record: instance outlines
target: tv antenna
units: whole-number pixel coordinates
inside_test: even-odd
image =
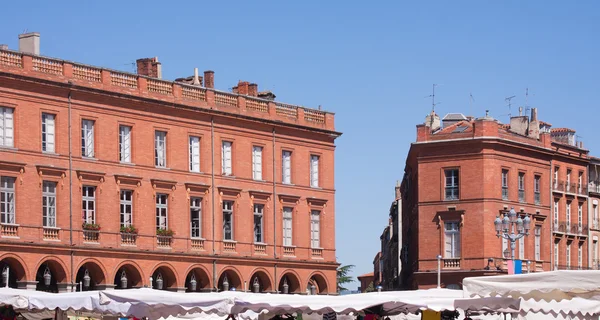
[[[431,95],[424,97],[427,98],[432,98],[432,112],[436,111],[435,110],[435,106],[439,104],[441,104],[441,102],[436,103],[435,100],[435,89],[438,84],[433,84],[432,93]]]
[[[505,98],[505,102],[507,102],[509,109],[509,119],[511,116],[511,108],[512,104],[511,100],[516,97],[514,94],[513,96],[507,97]]]
[[[473,112],[472,111],[472,105],[475,100],[471,92],[469,95],[469,113]]]

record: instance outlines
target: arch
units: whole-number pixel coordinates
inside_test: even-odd
[[[27,281],[29,278],[29,273],[26,265],[24,261],[18,256],[10,253],[6,253],[0,257],[0,275],[2,275],[6,267],[8,267],[9,279],[9,287],[13,288],[17,288],[18,286],[17,282],[22,281]],[[4,286],[6,285],[3,278],[0,285]]]
[[[144,286],[144,281],[145,277],[142,270],[136,262],[129,260],[127,260],[122,262],[115,268],[113,277],[114,283],[116,289],[123,289],[123,284],[122,280],[123,272],[125,272],[125,288],[138,288]]]
[[[87,258],[82,261],[77,268],[75,285],[77,284],[76,291],[85,290],[96,290],[97,285],[105,285],[107,282],[106,275],[107,273],[102,263],[94,258]],[[79,285],[83,280],[87,269],[88,275],[91,279],[89,287],[86,287]]]
[[[242,278],[239,272],[236,268],[232,266],[228,266],[223,269],[222,270],[218,279],[217,289],[220,291],[226,290],[224,288],[223,281],[226,275],[229,285],[229,290],[235,288],[235,290],[242,290]]]
[[[279,282],[278,289],[281,294],[285,292],[284,288],[284,284],[288,284],[288,293],[292,294],[293,293],[302,293],[302,287],[300,281],[300,277],[296,271],[292,269],[288,269],[283,272],[281,278],[280,276]]]
[[[36,276],[35,281],[37,281],[36,290],[41,291],[53,292],[57,293],[59,289],[59,284],[64,284],[69,282],[68,276],[66,271],[67,269],[63,262],[59,258],[52,256],[40,260],[37,266],[36,271]],[[49,273],[49,283],[47,282],[46,277]]]
[[[317,271],[316,271],[311,274],[307,283],[307,289],[309,293],[310,291],[310,287],[311,285],[315,285],[316,289],[316,294],[328,294],[329,292],[329,288],[328,284],[327,279],[321,272]]]
[[[252,271],[252,273],[247,289],[254,292],[254,284],[258,282],[259,288],[258,292],[271,292],[275,291],[273,286],[273,282],[267,270],[263,268],[257,268]]]
[[[152,288],[159,289],[159,282],[162,277],[162,290],[172,289],[176,289],[179,283],[178,280],[178,276],[175,270],[176,270],[171,264],[164,262],[157,264],[154,268],[152,272]]]
[[[184,286],[186,288],[186,292],[212,291],[212,280],[210,274],[208,270],[205,266],[199,264],[195,264],[190,266],[186,272],[186,276]],[[192,274],[197,282],[195,291],[192,290],[190,285],[189,285],[192,278]]]

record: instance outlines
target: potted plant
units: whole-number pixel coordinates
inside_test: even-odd
[[[138,230],[135,226],[131,225],[127,226],[121,226],[120,231],[122,233],[130,234],[134,234],[137,235],[138,231]]]
[[[168,229],[157,229],[156,233],[158,237],[159,236],[172,237],[174,235],[174,231],[173,230],[166,228]]]
[[[100,225],[95,223],[89,223],[85,222],[82,224],[82,228],[83,230],[92,231],[100,231],[101,229]]]

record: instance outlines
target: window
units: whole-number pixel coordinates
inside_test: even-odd
[[[320,211],[316,210],[311,210],[311,248],[320,248]]]
[[[570,232],[571,220],[571,201],[567,201],[566,210],[566,219],[567,231]]]
[[[501,180],[502,186],[502,199],[504,200],[508,200],[509,195],[508,192],[508,173],[509,171],[505,169],[502,169],[502,182]]]
[[[525,243],[524,238],[521,238],[517,241],[519,241],[519,259],[523,260],[524,259],[524,255],[525,249],[524,251]]]
[[[502,238],[502,249],[501,256],[505,258],[507,257],[507,254],[509,258],[511,254],[511,252],[509,252],[508,241],[508,240],[504,238]]]
[[[0,177],[0,205],[1,223],[6,224],[15,224],[15,178],[9,177]]]
[[[567,169],[567,181],[566,190],[567,192],[571,191],[571,171],[572,171],[571,169]]]
[[[264,205],[260,204],[254,204],[254,242],[256,243],[260,243],[264,242],[263,233],[263,221]]]
[[[541,177],[537,175],[535,176],[534,177],[534,200],[536,205],[539,205],[541,202],[540,183]]]
[[[310,172],[311,174],[310,179],[310,183],[311,187],[319,187],[319,163],[320,157],[316,155],[311,155],[311,163]]]
[[[56,227],[56,182],[45,181],[43,182],[42,205],[43,227]]]
[[[292,224],[293,220],[292,219],[292,215],[293,209],[290,207],[284,207],[283,210],[283,245],[286,246],[292,246]]]
[[[559,256],[559,243],[560,242],[556,241],[554,243],[554,270],[558,270]]]
[[[558,228],[559,214],[559,200],[555,198],[554,203],[553,218],[555,232]]]
[[[233,201],[223,201],[222,203],[223,225],[223,239],[226,240],[233,240]]]
[[[55,115],[52,114],[42,113],[42,151],[46,152],[55,153]]]
[[[120,224],[122,228],[132,226],[132,205],[133,201],[132,200],[132,196],[133,192],[130,190],[120,190]]]
[[[581,269],[583,264],[583,243],[579,243],[578,248],[578,268]]]
[[[189,170],[192,172],[200,172],[200,137],[190,136],[189,139]]]
[[[191,234],[191,238],[202,238],[201,226],[202,226],[201,220],[201,216],[202,208],[201,207],[202,199],[198,197],[190,197],[190,212]]]
[[[583,172],[580,171],[579,173],[578,180],[578,193],[582,194],[583,182]]]
[[[131,127],[122,125],[119,128],[119,158],[121,162],[127,163],[131,163]]]
[[[567,243],[566,250],[566,263],[567,269],[570,269],[571,263],[571,243]]]
[[[253,146],[252,155],[252,163],[253,179],[256,180],[262,180],[262,152],[263,148],[259,146]]]
[[[14,109],[5,107],[0,107],[0,146],[7,147],[14,147],[14,122],[13,117]]]
[[[459,199],[459,173],[458,169],[450,169],[445,171],[445,200],[455,200]]]
[[[594,204],[593,207],[593,224],[594,228],[598,229],[598,205]]]
[[[581,232],[583,231],[582,220],[583,216],[582,211],[583,206],[582,203],[579,203],[578,206],[578,231]]]
[[[291,184],[291,152],[289,151],[283,151],[282,156],[282,183],[287,184]]]
[[[459,222],[444,222],[445,240],[445,258],[460,258],[460,237]]]
[[[223,175],[232,175],[232,143],[227,141],[223,141],[222,144],[222,171]]]
[[[600,261],[598,261],[598,241],[594,240],[593,243],[593,260],[594,258],[593,264],[596,268],[600,267],[599,262],[600,264]]]
[[[537,225],[536,225],[534,230],[535,240],[535,259],[536,261],[540,261],[541,259],[541,226]]]
[[[95,154],[94,151],[94,121],[90,120],[82,120],[82,157],[86,157],[93,158]]]
[[[558,178],[559,168],[560,167],[556,166],[554,168],[554,178],[553,176],[554,181],[553,182],[555,190],[557,187],[558,189]]]
[[[95,211],[96,213],[95,199],[95,195],[96,187],[92,186],[82,186],[82,216],[84,223],[91,224],[96,224],[96,218]]]
[[[162,131],[155,131],[155,166],[158,167],[163,167],[163,168],[167,166],[166,162],[167,158],[166,139],[166,137],[167,133]]]
[[[518,191],[519,201],[521,202],[525,202],[525,173],[521,172],[519,172],[518,177]]]
[[[168,194],[156,194],[156,225],[157,229],[168,229]]]

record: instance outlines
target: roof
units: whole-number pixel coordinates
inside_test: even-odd
[[[552,130],[551,128],[551,133],[559,133],[566,132],[575,133],[575,130],[568,128],[553,128]]]
[[[361,278],[374,277],[374,272],[369,272],[371,273],[367,273],[356,277],[360,279]]]
[[[434,133],[435,134],[446,134],[455,133],[472,132],[473,130],[473,126],[472,122],[464,120],[463,120],[446,127]]]
[[[551,127],[552,125],[550,123],[543,121],[539,121],[540,126],[547,126]]]
[[[450,114],[446,114],[442,120],[455,120],[457,121],[464,120],[468,119],[461,113],[448,113]]]

